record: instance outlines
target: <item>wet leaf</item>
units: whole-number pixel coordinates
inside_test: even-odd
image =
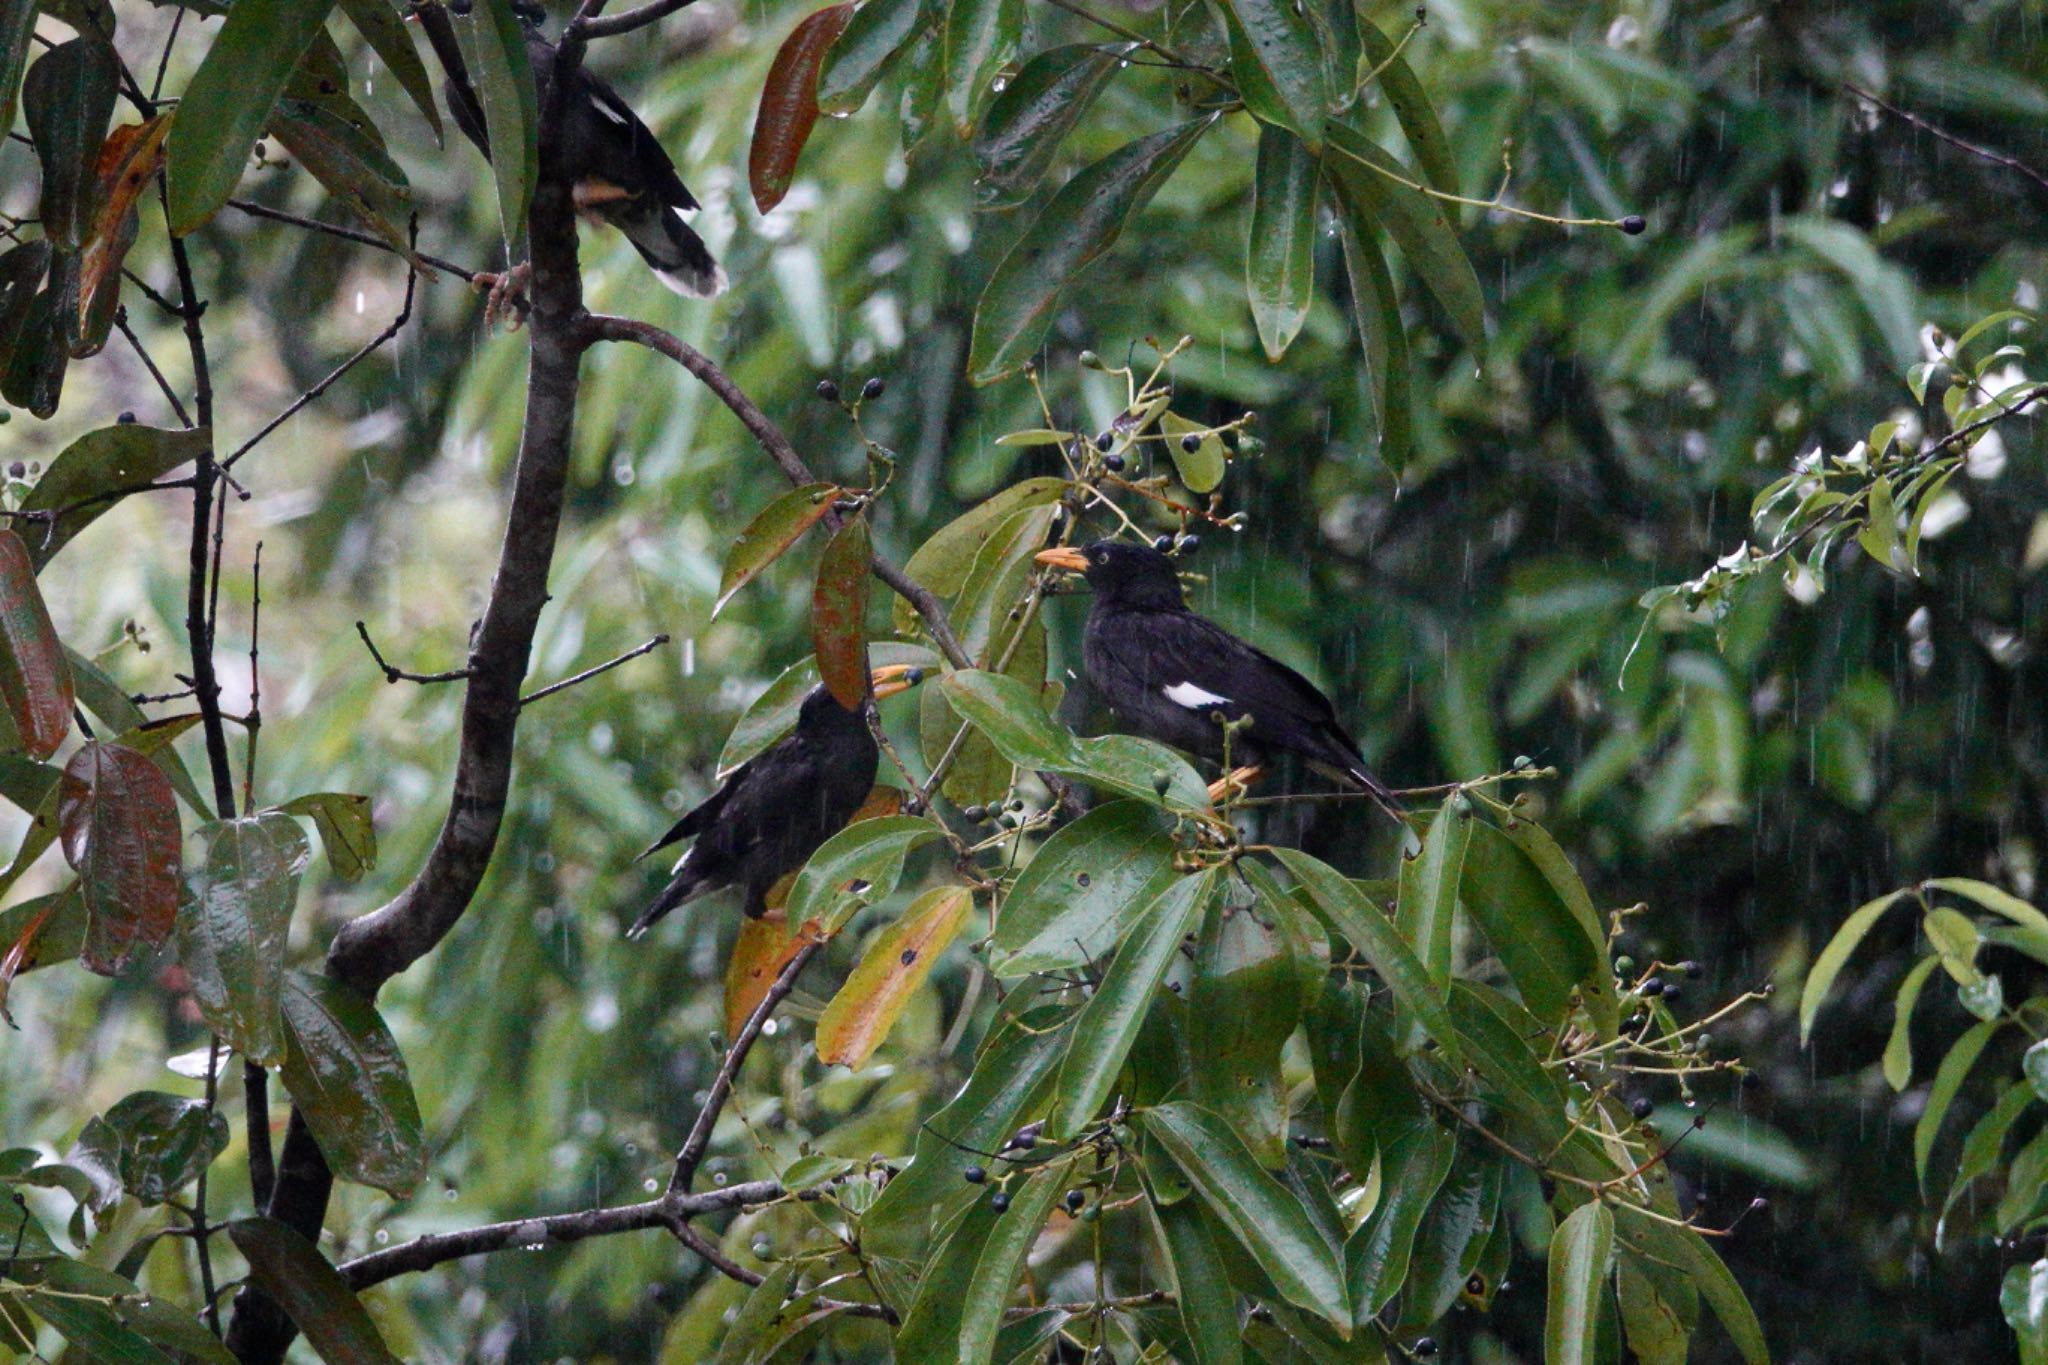
[[[66,290],[56,278],[62,272],[75,270],[75,259],[59,256],[51,260],[53,283],[33,295],[23,309],[19,325],[15,328],[4,374],[0,374],[0,397],[43,420],[53,416],[58,409],[70,358],[65,309],[61,302]]]
[[[1021,33],[1024,7],[1022,0],[955,0],[947,6],[943,36],[945,101],[959,137],[970,138],[993,91],[996,74],[1014,57]]]
[[[82,960],[91,971],[111,977],[123,969],[137,945],[152,948],[163,943],[173,930],[179,894],[180,834],[175,795],[168,780],[147,755],[120,744],[90,741],[68,761],[60,788],[58,816],[65,859],[79,875],[89,919]]]
[[[941,684],[953,709],[989,738],[999,752],[1014,763],[1080,778],[1095,786],[1153,804],[1181,810],[1206,810],[1209,804],[1206,786],[1183,758],[1163,745],[1121,734],[1079,740],[1047,713],[1034,690],[1018,680],[979,670],[962,670],[947,674]]]
[[[1155,1199],[1147,1202],[1164,1255],[1180,1318],[1190,1350],[1189,1365],[1243,1365],[1237,1298],[1198,1202],[1186,1200],[1164,1205]]]
[[[75,439],[50,462],[21,505],[23,512],[63,512],[62,517],[48,522],[22,521],[29,557],[38,574],[78,533],[121,500],[89,501],[110,493],[154,482],[205,452],[212,438],[208,429],[155,428],[132,422],[100,428]]]
[[[265,1067],[276,1067],[286,1058],[281,1004],[286,944],[301,873],[311,853],[298,822],[282,812],[266,812],[251,817],[213,822],[196,831],[205,851],[197,864],[186,868],[184,906],[178,925],[180,960],[191,975],[194,998],[209,1025],[239,1053]]]
[[[67,647],[65,653],[72,675],[78,702],[108,727],[127,738],[122,742],[152,756],[189,808],[204,818],[212,813],[171,742],[191,722],[185,718],[171,718],[171,724],[151,722],[117,682],[86,657]]]
[[[990,208],[1015,206],[1028,198],[1045,178],[1069,132],[1089,109],[1105,83],[1135,45],[1072,44],[1051,48],[1031,56],[995,97],[973,149],[978,166],[977,192],[980,205]]]
[[[898,815],[863,821],[849,826],[825,842],[801,869],[785,903],[790,923],[802,926],[816,919],[824,936],[836,934],[860,907],[881,902],[892,894],[902,874],[904,858],[917,848],[942,836],[943,830],[929,818]]]
[[[236,0],[182,97],[169,140],[169,217],[173,233],[184,236],[208,221],[236,190],[255,142],[270,122],[273,111],[303,53],[321,31],[333,0]]]
[[[1269,906],[1263,920],[1256,905],[1227,910],[1212,906],[1197,947],[1189,996],[1188,1034],[1191,1053],[1203,1061],[1191,1078],[1193,1100],[1227,1120],[1262,1165],[1277,1170],[1286,1164],[1287,1110],[1280,1055],[1300,1019],[1301,999],[1295,986],[1297,969],[1285,937],[1277,931],[1279,911]]]
[[[1410,148],[1423,171],[1423,181],[1441,193],[1457,194],[1459,186],[1454,155],[1429,98],[1405,56],[1377,25],[1358,8],[1355,18],[1364,60],[1378,73],[1377,81],[1397,119]]]
[[[24,72],[33,48],[32,41],[38,10],[35,0],[0,0],[0,140],[12,131]]]
[[[744,763],[773,745],[793,728],[805,694],[820,681],[815,657],[808,654],[787,668],[750,704],[730,734],[718,760],[715,776],[721,782]],[[928,647],[883,641],[870,645],[871,665],[911,664],[936,671],[939,657]]]
[[[1171,818],[1154,808],[1131,800],[1102,804],[1057,831],[1035,852],[1005,899],[990,946],[990,968],[1002,977],[1081,967],[1125,940],[1132,923],[1176,880]]]
[[[119,74],[118,59],[109,43],[80,37],[48,49],[30,65],[21,88],[22,111],[42,172],[40,215],[44,235],[54,247],[66,252],[78,252],[89,241],[96,210],[95,162],[115,104]]]
[[[1123,935],[1115,956],[1077,1018],[1061,1064],[1049,1130],[1052,1136],[1066,1140],[1082,1130],[1107,1102],[1183,939],[1198,929],[1220,886],[1220,874],[1214,868],[1197,875],[1177,878],[1150,902]]]
[[[1267,359],[1279,362],[1304,322],[1314,295],[1314,261],[1319,173],[1315,159],[1297,136],[1271,125],[1261,127],[1255,173],[1252,217],[1247,237],[1247,286],[1255,325]]]
[[[788,1300],[801,1266],[795,1261],[785,1261],[771,1267],[758,1285],[754,1287],[733,1319],[717,1354],[716,1365],[744,1365],[758,1358],[758,1347],[768,1335]]]
[[[405,173],[389,155],[364,115],[360,127],[350,117],[288,93],[278,101],[266,127],[288,153],[351,213],[401,255],[411,256],[407,223],[413,212],[413,196]]]
[[[1013,484],[948,523],[915,552],[905,566],[905,574],[943,599],[959,596],[985,546],[1017,512],[1029,507],[1050,505],[1061,499],[1069,484],[1062,478],[1038,477]],[[895,608],[896,630],[905,634],[919,628],[915,609],[899,600]]]
[[[1926,955],[1911,969],[1897,991],[1893,1025],[1883,1056],[1883,1068],[1887,1081],[1896,1092],[1902,1092],[1910,1082],[1913,1068],[1910,1025],[1913,1012],[1928,976],[1939,963],[1938,955]],[[2048,1083],[2048,1065],[2043,1065],[2044,1083]],[[2044,1055],[2044,1063],[2048,1063],[2048,1055]]]
[[[1159,428],[1168,438],[1167,449],[1181,483],[1192,493],[1207,495],[1222,483],[1228,468],[1228,453],[1221,436],[1197,423],[1169,411],[1160,415]],[[1183,440],[1190,435],[1197,436],[1197,446],[1191,451],[1185,448]]]
[[[1799,1010],[1800,1033],[1802,1046],[1808,1041],[1814,1019],[1840,971],[1860,943],[1884,912],[1909,891],[1902,889],[1887,894],[1865,904],[1847,918],[1816,959],[1802,988]]]
[[[1544,1365],[1595,1365],[1601,1319],[1601,1292],[1611,1268],[1614,1238],[1614,1216],[1604,1204],[1595,1199],[1581,1206],[1557,1228],[1550,1245],[1547,1312],[1544,1333]]]
[[[959,1348],[962,1325],[976,1271],[999,1223],[1009,1216],[995,1209],[988,1194],[977,1190],[975,1198],[945,1232],[943,1240],[928,1261],[895,1339],[895,1359],[901,1361],[960,1361]]]
[[[377,846],[372,816],[372,802],[368,796],[335,792],[321,792],[295,798],[276,808],[284,814],[312,818],[333,873],[346,881],[356,881],[377,865]]]
[[[1760,1325],[1745,1294],[1726,1265],[1697,1231],[1652,1221],[1634,1214],[1629,1203],[1617,1206],[1624,1216],[1620,1229],[1624,1242],[1639,1246],[1645,1255],[1689,1277],[1725,1327],[1747,1365],[1769,1365],[1770,1354]]]
[[[978,1260],[967,1289],[958,1332],[958,1359],[965,1365],[984,1365],[991,1360],[1006,1304],[1025,1267],[1026,1258],[1042,1230],[1065,1183],[1060,1171],[1048,1169],[1033,1173],[1014,1196],[1011,1207],[999,1214]]]
[[[743,917],[724,975],[724,1024],[727,1037],[737,1036],[784,967],[808,939],[788,929],[785,907],[772,905],[761,917]]]
[[[926,892],[875,938],[819,1019],[816,1048],[821,1062],[860,1070],[889,1033],[913,993],[929,975],[933,963],[958,934],[974,902],[970,888],[946,885]]]
[[[15,979],[37,968],[75,959],[83,945],[86,923],[83,898],[76,883],[62,891],[26,901],[0,912],[0,1019],[12,1024],[6,1003]]]
[[[339,7],[382,61],[432,129],[438,143],[444,140],[444,130],[425,66],[419,56],[399,7],[388,0],[339,0]]]
[[[1361,133],[1336,120],[1328,125],[1331,153],[1325,162],[1363,214],[1394,238],[1411,267],[1437,299],[1464,342],[1476,352],[1485,344],[1484,300],[1476,275],[1440,203],[1414,187],[1414,174]]]
[[[969,365],[970,376],[975,384],[986,384],[1016,371],[1038,346],[1064,287],[1114,246],[1129,218],[1146,204],[1213,121],[1214,117],[1193,120],[1128,144],[1074,175],[1059,191],[996,268],[977,305]],[[955,5],[956,20],[968,5]],[[999,0],[973,0],[977,4],[994,4]]]
[[[1461,884],[1461,901],[1477,921],[1532,1012],[1546,1023],[1555,1023],[1567,1015],[1575,995],[1583,991],[1591,1005],[1614,999],[1604,950],[1588,938],[1584,926],[1539,867],[1507,835],[1488,823],[1473,821]]]
[[[1928,1163],[1935,1140],[1968,1074],[2002,1022],[1995,1019],[1979,1022],[1963,1033],[1950,1048],[1939,1065],[1924,1108],[1915,1126],[1913,1143],[1916,1172],[1922,1187],[1926,1188]]]
[[[1347,208],[1339,224],[1354,324],[1359,334],[1364,365],[1361,379],[1369,393],[1375,420],[1378,457],[1398,476],[1404,471],[1412,454],[1414,410],[1410,353],[1395,286],[1367,213],[1345,189],[1342,179],[1333,179]]]
[[[819,565],[812,606],[812,642],[820,679],[841,705],[851,710],[864,704],[869,694],[869,667],[865,625],[871,550],[865,516],[856,516],[846,521],[827,543]]]
[[[855,12],[852,3],[840,3],[817,10],[800,21],[778,49],[763,85],[749,156],[749,183],[756,209],[764,215],[780,204],[793,178],[796,164],[819,116],[818,85],[820,68],[829,49],[846,29]]]
[[[1406,1283],[1416,1235],[1431,1204],[1452,1167],[1457,1147],[1454,1137],[1426,1118],[1383,1129],[1378,1146],[1381,1186],[1378,1201],[1369,1219],[1346,1244],[1346,1261],[1358,1313],[1362,1317],[1379,1312]]]
[[[469,13],[455,16],[453,23],[461,51],[482,107],[490,163],[494,172],[501,227],[510,263],[524,258],[529,205],[538,173],[537,129],[538,123],[537,91],[521,24],[507,0],[476,0]]]
[[[2014,1265],[2007,1271],[2002,1282],[1999,1297],[2001,1312],[2008,1326],[2017,1335],[2022,1365],[2041,1365],[2048,1360],[2048,1257],[2029,1264]]]
[[[85,1125],[74,1154],[116,1173],[122,1188],[145,1205],[158,1205],[195,1180],[228,1145],[228,1123],[217,1113],[210,1113],[203,1102],[161,1092],[145,1091],[131,1094]]]
[[[280,1305],[323,1359],[333,1365],[399,1365],[370,1316],[344,1278],[309,1241],[287,1225],[269,1218],[250,1218],[228,1225],[230,1239],[249,1264],[252,1281]]]
[[[808,529],[830,513],[840,489],[829,483],[813,483],[782,493],[756,515],[734,541],[727,555],[712,613],[714,620],[738,590],[757,576],[799,540]]]
[[[822,112],[839,115],[851,114],[862,105],[890,63],[909,42],[924,20],[924,0],[866,0],[854,13],[824,58],[817,80],[817,103]]]
[[[296,970],[286,973],[282,996],[288,1051],[280,1074],[337,1176],[402,1198],[412,1192],[425,1174],[427,1155],[419,1112],[406,1067],[393,1038],[372,1004],[347,985],[322,975]]]
[[[26,1286],[18,1301],[54,1328],[73,1346],[74,1352],[105,1365],[168,1365],[173,1359],[201,1361],[208,1365],[234,1365],[234,1359],[196,1316],[180,1305],[146,1293],[131,1280],[80,1261],[54,1256],[44,1260],[16,1264],[8,1274]]]
[[[21,746],[38,761],[52,756],[70,732],[75,697],[72,675],[39,587],[28,547],[12,530],[0,529],[0,697]]]
[[[86,350],[74,345],[73,357],[94,353],[103,344],[119,299],[121,266],[138,232],[137,200],[164,165],[166,140],[172,115],[159,115],[139,124],[124,124],[114,128],[100,148],[94,165],[95,209],[81,259],[76,327]]]
[[[1220,6],[1229,39],[1232,70],[1248,110],[1262,121],[1289,128],[1312,153],[1320,152],[1330,101],[1324,57],[1315,29],[1303,10],[1285,0],[1224,0]]]
[[[1458,893],[1470,831],[1471,818],[1448,803],[1435,816],[1419,854],[1401,861],[1395,921],[1403,937],[1409,942],[1439,993],[1448,991],[1451,979],[1453,936]]]
[[[39,238],[11,246],[0,254],[0,377],[6,374],[17,348],[27,337],[26,332],[38,293],[50,266],[52,253],[48,242]]]

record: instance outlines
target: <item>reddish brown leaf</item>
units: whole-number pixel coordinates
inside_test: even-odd
[[[812,612],[812,637],[821,680],[837,701],[850,710],[863,704],[869,685],[865,624],[871,551],[869,533],[863,516],[846,521],[827,544],[818,569]]]
[[[959,932],[972,905],[972,890],[963,886],[943,886],[923,894],[903,915],[878,935],[821,1016],[817,1029],[817,1050],[821,1061],[861,1069],[892,1028],[916,989],[926,979],[935,960]]]
[[[14,1021],[7,1009],[7,1000],[13,979],[34,965],[37,946],[41,932],[56,907],[56,902],[52,899],[28,924],[0,961],[0,1019],[12,1025]]]
[[[173,788],[148,755],[116,743],[92,742],[82,747],[65,768],[59,796],[59,826],[65,859],[79,874],[89,918],[81,959],[89,969],[104,975],[116,975],[138,944],[154,947],[166,939],[174,926],[179,892],[180,830]]]
[[[28,754],[39,760],[51,757],[70,730],[74,700],[71,673],[35,578],[32,560],[25,544],[12,530],[0,530],[0,695]]]
[[[125,124],[112,129],[99,150],[95,168],[97,180],[96,215],[82,254],[78,306],[81,333],[92,334],[91,320],[96,312],[112,306],[111,299],[100,299],[101,290],[108,288],[118,297],[120,266],[136,234],[135,202],[165,163],[165,143],[173,116],[164,113],[139,124]]]
[[[778,50],[764,84],[749,156],[749,180],[757,210],[765,214],[773,209],[786,194],[799,157],[819,114],[817,88],[819,71],[826,54],[852,17],[855,5],[843,2],[821,9],[800,22]]]

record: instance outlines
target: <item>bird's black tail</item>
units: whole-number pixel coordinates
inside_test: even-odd
[[[636,940],[644,936],[648,929],[671,911],[685,904],[708,889],[701,878],[686,869],[676,876],[655,900],[643,911],[626,932],[628,940]]]
[[[636,201],[622,201],[605,217],[627,237],[665,285],[676,293],[695,298],[712,298],[726,289],[727,277],[701,238],[683,221],[680,212],[648,195]]]

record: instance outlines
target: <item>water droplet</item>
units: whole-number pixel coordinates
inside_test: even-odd
[[[378,1229],[374,1236],[374,1241],[379,1245],[384,1245],[388,1243],[389,1239],[389,1232],[383,1229]]]
[[[357,315],[361,315],[365,312],[366,300],[364,291],[358,289],[354,295],[354,311]]]
[[[643,1181],[642,1185],[643,1191],[650,1194],[655,1193],[658,1187],[658,1183],[654,1178],[650,1177]]]
[[[445,1201],[452,1202],[458,1198],[458,1190],[455,1186],[451,1185],[444,1190],[443,1197]]]

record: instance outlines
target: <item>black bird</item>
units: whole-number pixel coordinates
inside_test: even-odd
[[[865,718],[865,704],[849,711],[821,684],[805,695],[794,731],[761,754],[741,765],[707,800],[689,812],[641,855],[641,859],[685,837],[698,838],[676,867],[670,883],[627,931],[635,939],[670,911],[703,894],[732,885],[743,888],[747,916],[760,917],[766,910],[765,896],[781,877],[802,867],[816,849],[845,826],[873,788],[880,752]],[[889,665],[872,673],[872,694],[879,699],[916,685],[922,673],[908,665]]]
[[[682,213],[700,207],[653,133],[608,83],[579,65],[562,100],[561,150],[564,164],[576,170],[572,191],[578,213],[621,230],[667,287],[684,296],[708,298],[723,292],[727,278],[700,237],[682,220]],[[484,111],[469,77],[451,22],[437,0],[428,0],[414,10],[448,76],[447,99],[455,124],[488,160],[491,155]],[[544,9],[522,0],[513,5],[523,23],[540,106],[547,105],[554,69],[554,46],[537,31]]]
[[[1330,700],[1298,672],[1187,609],[1173,560],[1146,545],[1100,540],[1084,547],[1048,549],[1035,556],[1042,563],[1083,574],[1094,593],[1084,635],[1084,663],[1091,688],[1132,732],[1219,762],[1225,758],[1225,720],[1250,720],[1230,737],[1228,759],[1239,766],[1223,782],[1243,786],[1271,761],[1293,755],[1335,781],[1368,795],[1399,822],[1403,811],[1395,795],[1365,767],[1357,743],[1343,727]]]

